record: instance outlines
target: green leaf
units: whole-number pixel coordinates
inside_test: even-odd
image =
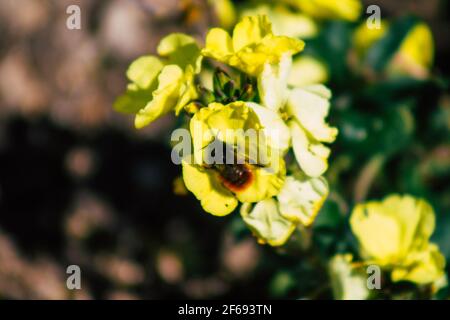
[[[411,139],[415,126],[414,118],[408,106],[404,105],[393,106],[389,109],[381,112],[359,112],[355,110],[349,110],[341,113],[342,117],[339,122],[339,134],[338,139],[346,149],[356,155],[360,154],[371,155],[377,153],[395,153],[401,150],[407,146]]]

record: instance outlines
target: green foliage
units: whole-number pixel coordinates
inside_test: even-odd
[[[395,53],[399,48],[401,44],[405,37],[411,29],[411,28],[417,24],[418,20],[417,18],[410,16],[405,16],[393,22],[386,35],[378,42],[373,45],[369,50],[366,57],[365,62],[366,65],[376,71],[381,71],[386,65],[390,60]]]

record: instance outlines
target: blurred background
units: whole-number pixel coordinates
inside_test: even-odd
[[[169,137],[175,124],[173,116],[167,116],[141,131],[133,129],[133,118],[115,113],[111,107],[114,100],[126,86],[125,70],[131,61],[143,54],[154,53],[159,40],[168,33],[176,31],[193,34],[202,39],[209,27],[217,24],[217,17],[206,0],[0,0],[0,298],[25,299],[142,299],[165,298],[297,298],[309,293],[311,298],[330,298],[329,290],[320,288],[317,282],[326,277],[295,244],[295,235],[291,245],[276,249],[259,245],[235,214],[220,219],[204,213],[195,197],[185,194],[177,179],[182,169],[171,163]],[[450,257],[450,110],[450,96],[436,83],[393,84],[381,81],[369,88],[367,95],[353,96],[348,93],[362,88],[331,76],[328,85],[333,89],[337,111],[329,117],[332,124],[339,126],[341,134],[334,148],[328,175],[333,191],[314,227],[320,236],[313,238],[321,255],[326,256],[343,249],[338,240],[348,237],[347,215],[355,200],[379,198],[391,192],[407,192],[426,197],[433,204],[438,216],[437,240],[446,256]],[[396,18],[412,12],[428,23],[433,33],[435,44],[434,74],[443,77],[450,75],[450,9],[447,1],[431,0],[363,1],[364,5],[377,4],[382,8],[382,17]],[[412,103],[410,116],[414,119],[414,131],[404,133],[397,113],[383,112],[371,117],[351,111],[354,104],[373,111],[378,101],[367,102],[368,97],[380,97],[380,91],[385,99],[380,104]],[[82,271],[82,289],[70,291],[66,287],[66,267],[72,264],[79,265]],[[82,30],[66,29],[66,8],[73,3],[81,7]],[[360,143],[357,139],[367,127],[376,131],[381,122],[385,134]],[[380,161],[379,151],[387,148]]]

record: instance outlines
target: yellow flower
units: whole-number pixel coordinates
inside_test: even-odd
[[[237,102],[226,105],[212,103],[208,107],[200,109],[191,120],[190,128],[194,150],[192,157],[183,160],[183,178],[187,188],[200,200],[204,210],[214,215],[222,216],[230,213],[236,208],[238,201],[245,202],[256,202],[270,198],[279,193],[285,179],[285,164],[277,149],[270,146],[270,137],[266,139],[264,135],[264,130],[256,113],[245,102]],[[252,130],[262,137],[262,143],[250,144],[245,133]],[[269,157],[263,158],[257,153],[266,151],[261,149],[267,149]],[[226,160],[231,153],[231,163]],[[220,156],[216,153],[224,151]],[[211,161],[211,157],[217,157]],[[260,164],[261,159],[265,162]]]
[[[283,0],[286,2],[300,9],[304,13],[312,17],[319,19],[341,19],[349,21],[356,21],[359,17],[361,13],[362,7],[360,0],[341,0],[337,1],[333,0]]]
[[[275,36],[272,32],[271,24],[266,16],[256,16],[252,17],[245,17],[235,26],[232,37],[224,29],[218,28],[214,28],[210,30],[206,38],[206,47],[202,50],[202,54],[229,65],[238,69],[250,75],[255,76],[259,75],[263,71],[265,64],[276,64],[280,62],[282,56],[286,55],[291,56],[303,49],[304,43],[300,40],[283,36]]]
[[[254,7],[245,8],[241,13],[241,17],[260,15],[266,15],[272,23],[272,28],[275,35],[292,37],[295,38],[309,38],[315,36],[318,32],[318,28],[313,19],[301,13],[292,11],[281,5],[270,6],[266,4],[261,4]]]
[[[161,40],[157,50],[161,58],[153,56],[143,56],[134,61],[130,66],[127,72],[127,77],[131,82],[127,87],[127,92],[116,100],[114,107],[117,111],[136,114],[135,123],[136,128],[142,128],[162,116],[173,110],[178,114],[190,101],[197,98],[197,93],[194,84],[194,75],[200,72],[201,59],[200,50],[193,38],[184,34],[174,33]]]
[[[440,278],[443,274],[445,259],[439,251],[436,245],[428,242],[435,228],[435,219],[433,209],[426,201],[409,196],[390,195],[381,202],[373,201],[357,205],[353,211],[350,221],[352,230],[360,243],[362,255],[369,261],[392,271],[391,276],[393,281],[405,280],[421,284],[428,284]]]

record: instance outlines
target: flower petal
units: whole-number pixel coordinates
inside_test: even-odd
[[[271,147],[276,148],[282,151],[286,151],[290,145],[290,133],[289,129],[283,120],[278,113],[270,109],[264,107],[255,103],[247,102],[246,105],[252,109],[256,114],[263,128],[264,135],[268,140],[267,142]]]
[[[323,63],[316,59],[310,56],[302,56],[294,59],[292,66],[291,72],[288,79],[288,84],[292,86],[299,87],[319,83],[325,83],[328,79],[328,72],[327,68]]]
[[[267,199],[256,203],[252,209],[252,205],[248,203],[244,203],[241,208],[241,214],[244,221],[252,231],[258,238],[260,242],[267,243],[272,246],[279,246],[284,244],[288,239],[297,226],[292,222],[282,217],[278,210],[276,201],[273,199]]]
[[[292,90],[288,100],[287,109],[288,113],[296,118],[302,126],[312,137],[318,141],[330,143],[334,141],[338,132],[336,128],[330,127],[326,124],[325,119],[328,114],[330,105],[329,101],[330,95],[330,91],[324,86],[318,85],[301,88],[297,88]]]
[[[352,265],[353,256],[350,254],[338,254],[331,259],[329,263],[329,268],[330,278],[332,286],[334,298],[340,300],[366,300],[369,296],[369,290],[367,286],[367,274],[362,270],[355,269]]]
[[[161,40],[158,46],[157,51],[160,56],[168,59],[167,64],[173,64],[177,65],[184,70],[188,66],[193,66],[195,73],[200,73],[202,55],[201,57],[200,53],[200,49],[195,39],[188,35],[181,33],[172,33]]]
[[[279,202],[279,207],[281,215],[290,220],[296,222],[301,222],[303,225],[308,226],[312,224],[315,219],[327,196],[329,191],[327,182],[324,177],[315,178],[301,177],[295,178],[292,176],[288,176],[283,187],[277,197]]]
[[[330,150],[319,142],[314,140],[307,136],[307,134],[301,126],[295,121],[290,121],[289,126],[291,134],[291,138],[294,154],[298,163],[301,168],[308,176],[315,177],[321,176],[328,168],[328,158]]]
[[[156,80],[161,70],[163,69],[164,65],[161,60],[154,56],[142,56],[131,63],[127,71],[127,76],[129,80],[136,84],[139,88],[144,89],[149,89]]]
[[[163,68],[158,78],[158,87],[152,94],[153,98],[146,106],[137,113],[135,120],[135,127],[139,129],[145,126],[174,109],[178,101],[179,95],[180,83],[183,78],[183,73],[179,66],[174,65],[170,65]]]
[[[394,268],[391,275],[393,282],[402,281],[410,281],[419,284],[429,284],[438,280],[444,275],[445,265],[445,257],[440,252],[438,247],[434,244],[429,243],[425,250],[410,253],[405,263],[408,267],[404,268],[400,267]]]
[[[262,72],[258,77],[258,89],[262,103],[266,107],[277,112],[285,103],[287,98],[287,81],[291,70],[292,60],[291,55],[284,54],[281,59],[279,64],[274,64],[266,63]]]
[[[202,54],[206,56],[217,60],[224,63],[227,63],[229,58],[234,52],[231,38],[229,34],[224,30],[220,28],[212,28],[208,33],[206,39],[206,47],[202,50]]]
[[[245,17],[238,23],[234,29],[232,38],[234,51],[238,51],[244,47],[260,42],[265,36],[272,33],[271,24],[268,19],[266,15],[259,15],[257,16],[251,16]]]
[[[222,186],[216,173],[204,169],[199,166],[190,164],[185,158],[182,162],[183,172],[183,179],[187,189],[192,192],[201,203],[202,206],[205,211],[217,216],[224,216],[232,212],[237,207],[238,202],[229,190]]]
[[[293,12],[281,4],[275,7],[264,4],[255,7],[253,6],[242,11],[242,16],[257,15],[267,15],[272,25],[273,33],[276,35],[282,35],[297,38],[309,38],[315,36],[319,30],[313,19],[303,14],[297,12]]]
[[[276,196],[280,191],[284,183],[286,170],[284,161],[280,156],[278,159],[278,163],[273,162],[270,167],[260,168],[262,167],[252,166],[252,180],[248,187],[241,191],[236,191],[235,194],[239,201],[244,202],[256,202]]]
[[[401,262],[402,257],[398,255],[401,250],[401,227],[397,222],[395,217],[384,213],[385,207],[379,202],[374,201],[363,204],[359,204],[353,209],[350,221],[350,224],[353,232],[358,239],[364,254],[369,258],[373,258],[376,262],[382,266]]]

